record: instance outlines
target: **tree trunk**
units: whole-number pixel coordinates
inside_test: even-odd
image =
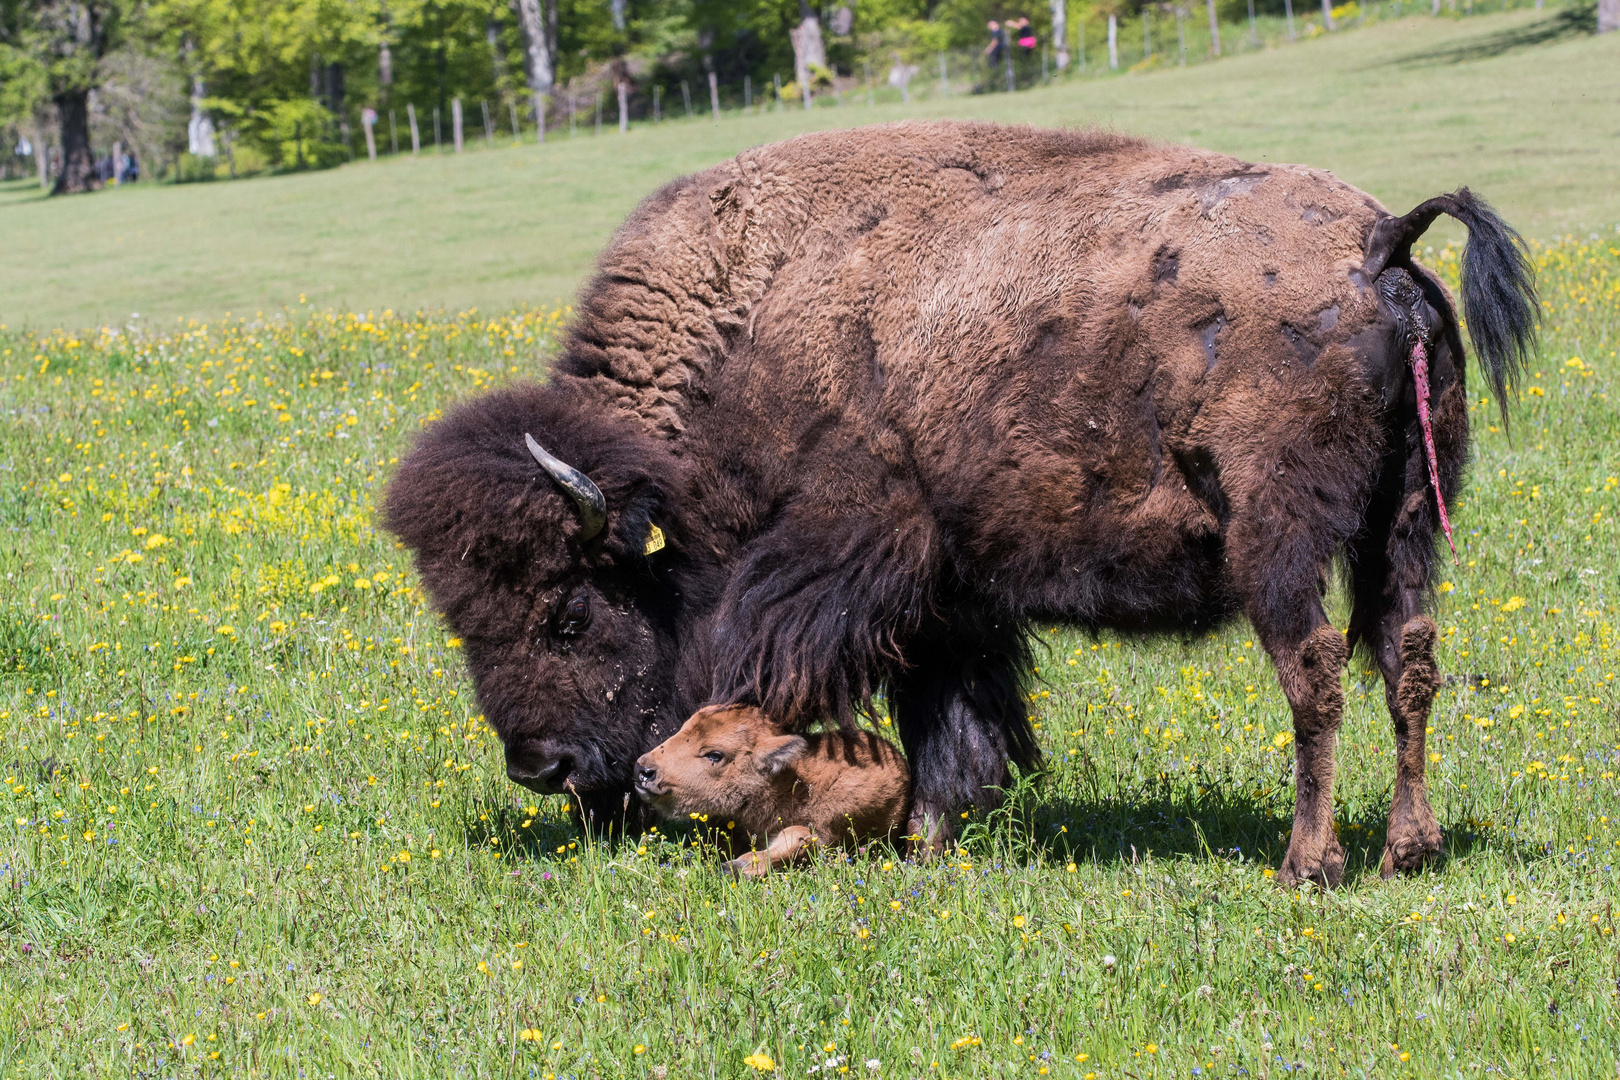
[[[1322,0],[1322,6],[1325,28],[1330,31],[1336,30],[1336,23],[1332,13],[1332,5],[1331,0]]]
[[[1620,30],[1620,0],[1599,0],[1597,16],[1597,32],[1602,33]]]
[[[1066,7],[1067,0],[1051,0],[1052,30],[1052,38],[1055,48],[1055,61],[1057,69],[1061,71],[1066,69],[1070,60],[1067,38]]]
[[[615,80],[616,86],[619,117],[619,129],[621,133],[627,132],[629,119],[628,106],[628,94],[629,84],[627,79],[622,75]]]
[[[61,140],[62,162],[53,193],[62,194],[86,192],[98,189],[103,185],[95,174],[94,161],[89,141],[88,89],[67,90],[54,99],[61,118]]]
[[[33,141],[33,153],[35,157],[40,189],[47,190],[49,186],[49,152],[43,128],[38,128],[35,133]]]
[[[801,0],[801,23],[789,33],[795,57],[795,75],[800,87],[806,110],[811,107],[813,71],[811,66],[826,67],[826,55],[818,19],[806,0]]]
[[[1117,70],[1119,66],[1118,53],[1118,30],[1117,17],[1116,13],[1109,13],[1108,18],[1108,48],[1110,68]]]
[[[537,126],[537,141],[543,143],[545,136],[546,99],[553,92],[554,72],[549,33],[541,7],[541,0],[516,0],[515,4],[525,52],[525,75],[533,100]]]
[[[1206,0],[1211,38],[1211,54],[1216,57],[1221,57],[1221,46],[1215,0]]]

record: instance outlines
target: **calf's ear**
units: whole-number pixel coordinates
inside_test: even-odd
[[[768,775],[778,774],[803,754],[808,745],[805,739],[796,735],[779,735],[762,740],[756,747],[755,756],[761,771]]]

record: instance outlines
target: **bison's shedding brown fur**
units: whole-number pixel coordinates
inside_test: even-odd
[[[511,778],[540,791],[574,790],[587,813],[621,814],[635,761],[703,704],[750,704],[790,725],[851,714],[883,689],[913,775],[911,829],[939,843],[964,808],[994,802],[1013,762],[1038,764],[1023,688],[1031,667],[1026,631],[1037,622],[1144,632],[1199,630],[1245,615],[1272,658],[1294,717],[1298,747],[1295,825],[1280,880],[1337,883],[1344,855],[1333,832],[1333,761],[1348,646],[1363,645],[1381,666],[1400,749],[1385,871],[1416,867],[1440,845],[1421,777],[1434,648],[1423,613],[1438,521],[1408,360],[1420,342],[1428,355],[1439,492],[1454,499],[1469,451],[1463,344],[1449,294],[1409,254],[1414,239],[1442,211],[1468,222],[1462,297],[1485,374],[1500,393],[1523,359],[1533,325],[1533,289],[1511,231],[1464,188],[1398,218],[1329,173],[1108,135],[949,122],[815,134],[752,150],[649,196],[604,252],[549,382],[481,397],[429,428],[389,488],[388,521],[412,549],[434,601],[463,640],[485,713],[504,741]],[[535,462],[526,434],[599,486],[607,518]],[[1345,566],[1354,598],[1347,637],[1328,623],[1321,597],[1334,561]],[[648,554],[652,526],[668,541]]]
[[[802,855],[811,843],[846,846],[862,840],[890,839],[906,825],[909,799],[909,777],[903,756],[890,743],[869,732],[828,732],[803,736],[782,730],[755,707],[717,706],[699,710],[674,735],[637,760],[636,791],[664,819],[683,819],[695,814],[727,822],[717,833],[738,855],[727,866],[747,876],[759,876]]]

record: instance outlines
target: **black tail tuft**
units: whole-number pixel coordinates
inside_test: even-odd
[[[1462,264],[1462,305],[1473,347],[1506,420],[1507,396],[1516,386],[1533,353],[1538,311],[1533,265],[1525,250],[1522,238],[1483,200],[1463,187],[1453,194],[1429,199],[1401,218],[1385,218],[1376,225],[1369,241],[1365,269],[1373,279],[1387,266],[1409,262],[1411,246],[1441,212],[1463,222],[1469,231]]]

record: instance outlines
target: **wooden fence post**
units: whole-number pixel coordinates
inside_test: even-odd
[[[709,71],[708,79],[713,120],[718,123],[720,117],[720,112],[717,77],[715,71]]]
[[[655,84],[653,96],[653,121],[656,124],[661,122],[661,96],[662,88],[660,84]]]
[[[682,80],[681,85],[683,99],[687,118],[691,119],[693,114],[689,84],[686,80]]]
[[[394,109],[390,109],[389,115],[390,121],[391,153],[394,157],[398,155],[398,145],[396,115]]]
[[[1110,13],[1108,17],[1108,48],[1110,69],[1117,70],[1119,66],[1117,42],[1117,33],[1118,27],[1116,14]]]
[[[376,161],[376,147],[374,133],[374,127],[377,117],[375,110],[369,107],[364,107],[361,113],[361,117],[368,154],[368,160],[372,162]]]
[[[1214,57],[1221,57],[1221,48],[1215,0],[1206,0],[1207,11],[1211,35],[1211,51]]]
[[[484,124],[484,129],[486,140],[486,148],[492,147],[493,137],[493,124],[490,112],[488,108],[487,101],[481,99],[480,103]]]
[[[454,152],[458,154],[463,151],[463,113],[461,101],[458,96],[452,100],[452,120]]]
[[[616,86],[619,116],[619,133],[625,133],[628,129],[628,80],[620,76],[616,81]]]
[[[413,103],[407,102],[407,108],[408,122],[410,131],[412,152],[413,156],[419,155],[420,149],[420,138],[418,125]]]

